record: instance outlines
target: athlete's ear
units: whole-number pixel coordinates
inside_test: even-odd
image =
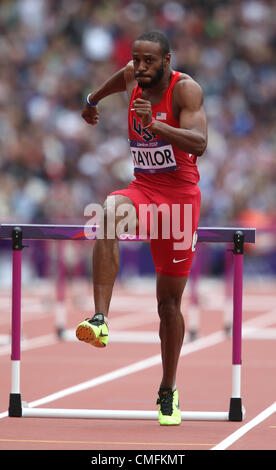
[[[165,55],[164,58],[164,62],[166,65],[170,65],[171,59],[171,53],[169,53]]]

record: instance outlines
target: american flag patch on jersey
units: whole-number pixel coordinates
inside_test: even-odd
[[[167,116],[167,113],[157,112],[156,117],[157,120],[166,120]]]

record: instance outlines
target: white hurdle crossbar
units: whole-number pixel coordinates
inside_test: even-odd
[[[39,408],[29,408],[25,406],[22,409],[22,417],[59,418],[67,418],[90,419],[105,419],[134,420],[158,420],[158,411],[136,410],[109,410],[71,409]],[[229,412],[215,412],[193,411],[188,411],[186,412],[181,412],[182,420],[194,421],[229,421]]]

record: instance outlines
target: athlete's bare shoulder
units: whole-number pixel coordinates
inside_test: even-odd
[[[181,107],[186,105],[190,106],[193,102],[195,106],[197,106],[203,103],[203,91],[199,83],[195,81],[192,77],[184,73],[182,73],[179,78],[175,85],[174,90],[174,99],[176,104]]]
[[[137,84],[136,79],[135,81],[134,70],[133,62],[132,60],[125,66],[124,73],[124,77],[126,85],[126,88],[129,99],[131,98],[131,95],[134,88]]]

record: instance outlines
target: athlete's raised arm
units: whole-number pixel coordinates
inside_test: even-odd
[[[134,77],[133,64],[131,60],[126,66],[115,73],[100,86],[96,91],[89,94],[87,98],[90,104],[86,103],[83,109],[82,114],[83,119],[90,124],[93,125],[97,124],[99,119],[99,113],[97,103],[104,98],[112,94],[120,92],[127,91],[130,95],[132,90],[136,83]]]

